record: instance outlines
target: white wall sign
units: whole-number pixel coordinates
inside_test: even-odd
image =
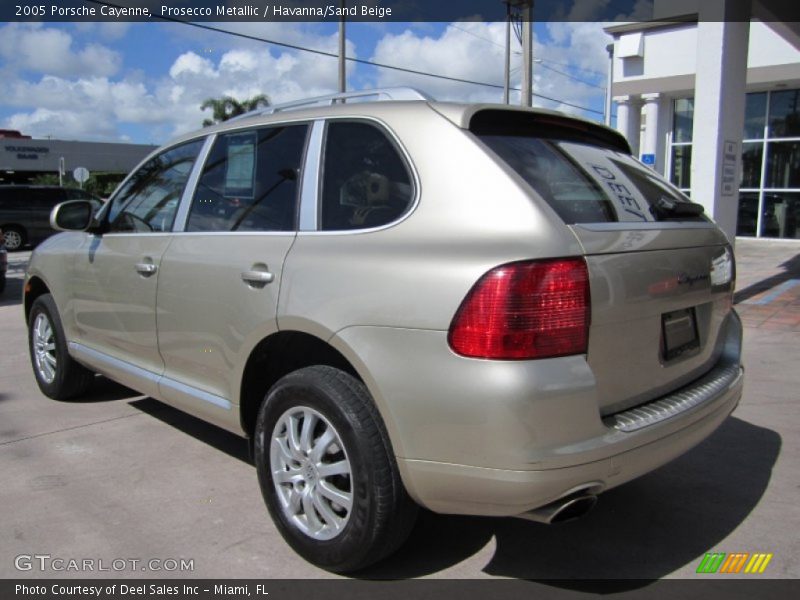
[[[738,144],[734,141],[724,141],[721,180],[721,196],[733,196],[738,188],[737,168],[738,162]]]

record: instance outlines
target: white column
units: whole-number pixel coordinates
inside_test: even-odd
[[[616,115],[616,128],[628,141],[635,157],[638,153],[641,119],[641,105],[637,97],[627,96],[615,96],[614,100],[617,106]]]
[[[660,113],[659,109],[661,97],[659,93],[651,93],[641,95],[644,102],[645,124],[645,128],[643,144],[640,155],[652,155],[657,162],[659,155],[659,119]],[[649,164],[652,168],[656,168],[656,161]]]
[[[630,140],[629,131],[629,120],[630,100],[630,96],[615,96],[613,99],[616,104],[616,128],[626,139]]]
[[[750,7],[748,2],[724,0],[718,2],[701,3],[700,8],[698,30],[696,87],[695,91],[691,177],[691,193],[693,201],[703,204],[708,215],[712,217],[725,232],[732,244],[735,236],[738,207],[738,193],[745,101]]]

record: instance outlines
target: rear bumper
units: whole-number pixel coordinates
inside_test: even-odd
[[[420,504],[436,512],[481,515],[517,515],[552,502],[579,489],[589,488],[594,494],[636,478],[676,458],[710,435],[736,407],[743,389],[743,370],[740,365],[742,328],[734,311],[723,326],[725,344],[717,364],[706,374],[677,391],[642,406],[645,423],[637,421],[633,427],[622,427],[638,409],[631,409],[617,415],[601,415],[594,376],[583,355],[533,361],[480,361],[457,356],[447,347],[446,332],[372,327],[349,328],[331,341],[353,362],[372,394],[386,424],[404,483],[411,496]]]
[[[600,460],[559,468],[524,471],[482,468],[429,461],[398,459],[405,481],[413,486],[412,495],[426,507],[436,512],[494,516],[513,516],[526,512],[585,488],[595,494],[610,489],[656,469],[681,455],[706,438],[727,418],[737,405],[741,396],[743,383],[743,369],[739,373],[732,384],[712,401],[705,403],[699,412],[681,419],[690,421],[677,431],[633,449],[615,454]]]

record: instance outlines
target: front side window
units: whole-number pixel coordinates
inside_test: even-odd
[[[219,136],[207,160],[193,198],[186,229],[191,232],[276,231],[289,231],[295,228],[300,174],[308,126],[303,124],[233,132]]]
[[[126,233],[146,233],[171,231],[181,197],[195,161],[204,141],[200,139],[182,145],[163,152],[146,163],[136,171],[115,196],[109,209],[107,219],[109,232]]]
[[[347,230],[371,228],[386,225],[396,220],[405,213],[413,202],[414,189],[409,171],[395,146],[380,129],[371,124],[361,122],[333,121],[328,124],[325,145],[325,158],[319,222],[321,230]]]

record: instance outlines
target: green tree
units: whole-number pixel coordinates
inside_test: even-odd
[[[100,172],[96,173],[91,173],[89,179],[83,184],[83,189],[99,197],[108,197],[125,177],[125,173],[113,173]],[[49,173],[36,175],[30,182],[35,185],[59,186],[59,178],[57,174]],[[70,173],[66,173],[62,179],[62,185],[66,188],[79,188],[80,184],[75,180]]]
[[[271,105],[268,95],[260,94],[242,101],[240,101],[230,96],[225,96],[221,98],[208,98],[201,104],[200,108],[204,111],[208,109],[212,109],[212,119],[204,119],[203,124],[204,127],[224,122],[232,118],[251,111],[263,106],[264,107]]]

